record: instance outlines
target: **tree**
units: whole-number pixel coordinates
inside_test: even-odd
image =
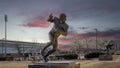
[[[81,39],[77,38],[72,38],[72,42],[74,47],[73,49],[76,55],[77,53],[78,56],[78,60],[80,56],[80,52],[82,47],[82,43]]]

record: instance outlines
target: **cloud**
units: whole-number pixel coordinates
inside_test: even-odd
[[[109,7],[103,9],[107,12],[120,12],[120,7],[116,6],[117,7]]]
[[[41,28],[48,28],[50,26],[50,22],[49,24],[46,20],[38,20],[34,21],[28,22],[22,25],[22,26],[27,27],[28,27]]]
[[[100,36],[107,37],[119,38],[120,40],[120,30],[110,29],[106,31],[100,32]]]
[[[115,39],[120,39],[120,29],[117,29],[115,28],[115,29],[109,29],[104,31],[98,31],[97,35],[99,38],[107,38],[107,37],[110,37]],[[96,32],[88,32],[85,35],[90,37],[95,37],[96,36]],[[118,28],[118,27],[117,27]]]
[[[59,45],[58,48],[59,50],[64,51],[69,51],[74,48],[72,46],[64,45]]]
[[[78,27],[78,29],[83,29],[81,30],[89,29],[89,27]]]
[[[60,39],[59,37],[58,43],[61,44],[70,44],[71,42],[71,38],[65,37],[61,37]]]
[[[120,27],[113,27],[115,28],[105,30],[103,31],[99,31],[99,28],[97,32],[97,37],[100,38],[109,38],[120,39]],[[73,29],[75,28],[72,28],[68,33],[68,37],[75,38],[85,39],[86,38],[96,37],[96,32],[91,32],[91,31],[84,33],[78,33],[78,32]]]
[[[60,37],[58,42],[60,43],[58,44],[71,44],[72,42],[73,37],[74,38],[78,38],[83,39],[87,37],[83,34],[77,33],[77,31],[73,28],[75,27],[69,26],[70,27],[68,33],[67,37]]]
[[[83,39],[88,38],[90,37],[84,34],[81,34],[73,31],[72,33],[72,31],[68,33],[68,37],[72,38],[71,39],[76,38]]]
[[[26,22],[20,26],[26,27],[35,28],[47,28],[51,25],[47,20],[47,19],[52,12],[53,16],[58,16],[60,14],[59,11],[53,11],[47,10],[40,13],[36,12],[32,13],[34,12],[31,12],[27,13],[26,17],[27,15],[27,20],[26,18],[27,22]],[[51,12],[51,13],[50,14],[50,12]]]
[[[46,7],[47,8],[49,9],[47,10],[42,10],[42,12],[38,12],[41,10],[37,11],[29,11],[30,13],[28,14],[31,14],[32,12],[33,17],[32,15],[32,20],[31,18],[26,22],[22,25],[25,27],[29,27],[40,28],[46,28],[50,26],[51,25],[47,23],[46,20],[46,19],[50,13],[52,13],[56,15],[57,15],[62,12],[65,12],[67,14],[68,18],[71,18],[68,20],[78,19],[76,18],[83,19],[88,19],[86,18],[90,19],[91,18],[102,17],[98,19],[105,18],[102,16],[107,16],[108,14],[113,14],[108,12],[117,11],[120,9],[118,2],[115,0],[116,1],[109,0],[113,2],[113,4],[111,3],[110,5],[107,1],[93,0],[92,1],[86,0],[88,1],[84,0],[86,1],[82,0],[78,1],[79,0],[71,1],[73,0],[67,1],[63,1],[59,0],[61,1],[54,1],[54,3],[51,2],[50,4],[54,4],[55,3],[56,4],[51,7],[53,8],[48,7],[50,8]],[[37,17],[42,17],[46,18],[41,20],[38,18],[37,20],[33,20]],[[67,5],[66,2],[69,2]],[[53,6],[57,6],[56,8],[54,7]],[[109,16],[111,17],[113,15]],[[33,16],[37,16],[35,17]]]
[[[40,15],[41,14],[37,15],[33,15],[29,16],[27,20],[29,21],[27,22],[26,22],[23,24],[21,25],[24,27],[39,28],[48,28],[50,25],[51,24],[47,22],[46,15],[42,14]]]
[[[72,43],[72,39],[77,38],[82,40],[83,39],[89,38],[96,37],[96,32],[91,32],[81,33],[77,33],[74,29],[73,27],[69,28],[72,29],[68,32],[68,36],[66,37],[60,37],[58,42],[60,43],[58,44],[65,44],[63,45],[67,44],[71,44]],[[103,31],[98,31],[98,32],[97,35],[98,33],[97,37],[100,38],[109,38],[116,39],[120,39],[120,30],[117,26],[116,28],[110,29]]]
[[[73,1],[71,6],[71,2],[70,2],[66,5],[69,5],[65,7],[67,12],[68,12],[71,18],[77,18],[81,19],[92,18],[100,17],[103,18],[105,16],[111,15],[117,13],[115,12],[119,13],[120,12],[120,8],[119,5],[120,7],[118,0],[112,1],[114,0],[109,0],[109,2],[108,1],[98,0],[86,0],[88,1],[84,0],[79,0],[81,1]],[[71,7],[68,9],[66,8]],[[110,2],[112,2],[112,3],[108,3]]]

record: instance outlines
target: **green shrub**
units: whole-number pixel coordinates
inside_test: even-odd
[[[59,59],[59,58],[63,58],[67,60],[73,59],[77,59],[78,55],[76,54],[65,54],[63,55],[59,55],[55,56]]]
[[[13,59],[13,57],[7,56],[5,57],[0,57],[0,61],[12,61]]]
[[[101,52],[92,52],[94,53],[90,53],[86,55],[85,56],[86,59],[99,58],[99,54],[100,55],[104,54]]]

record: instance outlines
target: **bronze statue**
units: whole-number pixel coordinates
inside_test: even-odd
[[[51,14],[49,15],[48,22],[54,23],[54,25],[52,29],[50,30],[49,35],[50,42],[48,42],[41,52],[41,53],[43,57],[43,59],[46,63],[48,61],[47,57],[51,54],[57,50],[58,42],[57,40],[60,35],[67,36],[68,30],[68,25],[66,23],[66,14],[62,13],[61,13],[59,17],[59,18],[51,16],[53,15]],[[47,48],[52,45],[53,47],[53,49],[47,52],[47,54],[44,53],[44,52],[46,49]]]
[[[114,43],[112,40],[109,40],[106,44],[106,48],[105,52],[102,53],[104,54],[99,55],[99,60],[113,60],[112,54],[116,51],[112,51],[110,50],[114,50],[114,46],[115,48]]]
[[[111,54],[110,51],[110,50],[114,49],[114,44],[112,40],[109,40],[106,47],[107,54]]]

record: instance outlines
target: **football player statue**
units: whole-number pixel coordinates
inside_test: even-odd
[[[48,22],[50,22],[54,24],[52,28],[49,33],[49,36],[50,42],[48,42],[41,52],[41,53],[43,57],[44,62],[47,62],[48,60],[48,58],[47,57],[51,54],[57,50],[58,44],[58,40],[57,40],[60,35],[67,36],[68,30],[68,25],[66,23],[66,14],[62,13],[61,13],[58,19],[58,17],[53,17],[53,15],[51,14],[49,15]],[[50,46],[52,46],[54,47],[45,54],[45,50]]]

